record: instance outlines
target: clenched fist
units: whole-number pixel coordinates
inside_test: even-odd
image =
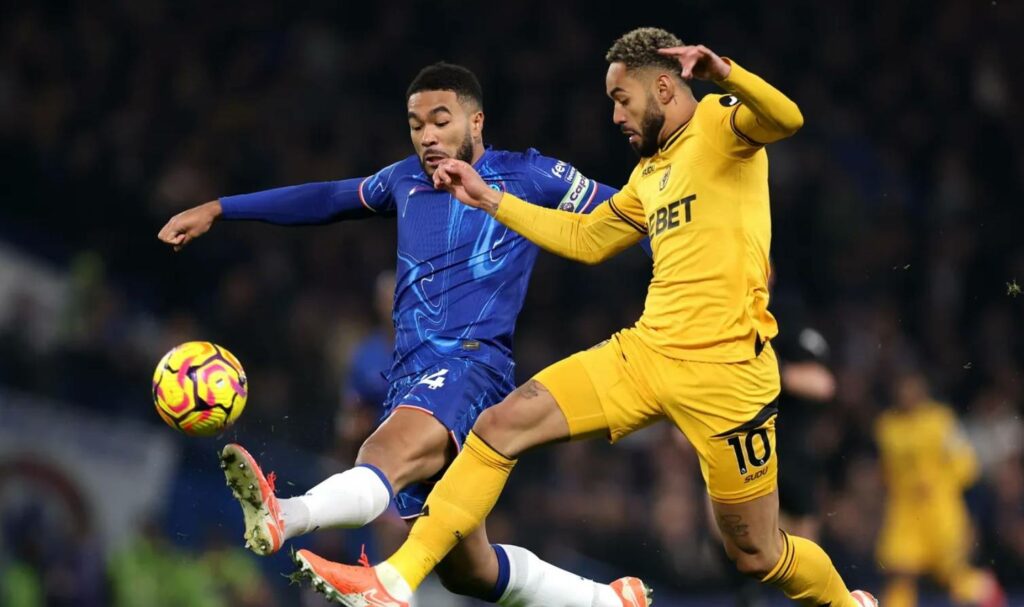
[[[209,230],[216,219],[220,217],[222,210],[220,200],[214,200],[184,211],[172,217],[158,234],[158,238],[162,241],[173,246],[174,251],[178,251],[194,239],[204,234]]]

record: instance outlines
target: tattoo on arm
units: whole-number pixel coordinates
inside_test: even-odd
[[[740,515],[725,514],[718,517],[718,524],[720,529],[723,533],[732,537],[744,537],[748,535],[748,531],[749,525],[743,522]]]
[[[539,396],[542,391],[545,392],[547,391],[540,383],[535,380],[530,380],[515,390],[525,399],[531,399]]]

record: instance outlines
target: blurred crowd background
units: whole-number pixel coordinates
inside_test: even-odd
[[[611,105],[604,95],[604,52],[615,37],[636,25],[658,25],[733,58],[795,98],[807,119],[799,136],[770,148],[776,293],[783,333],[812,327],[826,340],[835,396],[804,414],[802,430],[779,445],[811,460],[804,479],[820,502],[820,538],[851,587],[879,588],[884,575],[874,554],[885,492],[874,436],[875,418],[893,405],[895,377],[911,368],[923,374],[934,398],[953,407],[978,457],[978,481],[965,493],[974,520],[972,557],[1024,597],[1024,386],[1021,381],[1023,285],[1024,101],[1023,3],[1000,0],[915,2],[678,2],[669,7],[586,2],[431,3],[118,1],[98,3],[66,0],[8,5],[0,27],[0,408],[0,509],[0,605],[286,605],[300,595],[276,573],[290,571],[286,559],[259,560],[240,550],[241,519],[221,483],[213,452],[229,438],[253,444],[293,494],[348,464],[375,414],[374,404],[354,400],[347,370],[357,345],[382,324],[374,302],[375,277],[394,265],[394,226],[388,218],[302,229],[224,222],[178,255],[158,243],[155,233],[172,214],[220,195],[304,182],[366,175],[411,153],[404,113],[404,89],[420,67],[443,58],[475,69],[485,89],[485,142],[506,149],[537,148],[608,184],[623,184],[636,160],[611,120]],[[613,448],[597,443],[562,446],[526,457],[492,519],[491,538],[524,545],[555,562],[600,579],[637,574],[651,580],[665,604],[727,604],[735,584],[708,529],[697,459],[673,429],[655,427]],[[515,336],[520,379],[638,319],[650,273],[650,259],[634,250],[592,269],[542,255]],[[252,386],[248,410],[230,435],[218,440],[184,439],[161,425],[149,402],[151,368],[167,348],[193,338],[223,343],[244,362]],[[81,462],[103,451],[103,466],[130,465],[153,499],[135,500],[130,489],[101,492],[91,503],[76,468],[44,465],[49,442],[69,450],[81,439]],[[353,561],[363,543],[378,554],[402,535],[402,524],[387,518],[365,532],[330,532],[309,540],[328,555]],[[40,431],[19,450],[3,426]],[[130,502],[123,518],[102,514]],[[154,460],[148,468],[136,461],[144,449]],[[447,597],[421,603],[463,605]]]

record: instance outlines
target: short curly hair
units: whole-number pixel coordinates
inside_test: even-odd
[[[643,68],[655,68],[668,70],[677,74],[680,70],[679,63],[675,58],[659,54],[657,49],[684,45],[682,41],[675,35],[661,28],[645,27],[632,30],[624,34],[615,41],[606,54],[607,63],[623,62],[628,70]]]
[[[406,99],[418,92],[431,90],[442,90],[455,92],[460,101],[464,102],[468,100],[474,102],[478,108],[483,109],[483,94],[481,85],[473,72],[462,66],[441,61],[423,68],[417,75],[408,87],[406,94]]]

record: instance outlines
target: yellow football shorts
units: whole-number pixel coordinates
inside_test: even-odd
[[[737,363],[712,363],[677,360],[663,356],[645,345],[633,330],[625,329],[594,348],[578,353],[543,370],[534,378],[550,391],[567,419],[572,437],[577,438],[602,433],[614,442],[634,431],[665,418],[671,420],[686,436],[698,452],[703,476],[709,493],[714,500],[726,503],[741,503],[772,493],[777,484],[777,459],[775,446],[775,419],[780,383],[777,359],[769,343],[756,358]]]
[[[950,499],[901,501],[888,503],[878,539],[877,558],[887,571],[896,574],[932,575],[945,584],[952,582],[952,577],[968,568],[970,544],[970,523],[965,504],[958,496]]]

